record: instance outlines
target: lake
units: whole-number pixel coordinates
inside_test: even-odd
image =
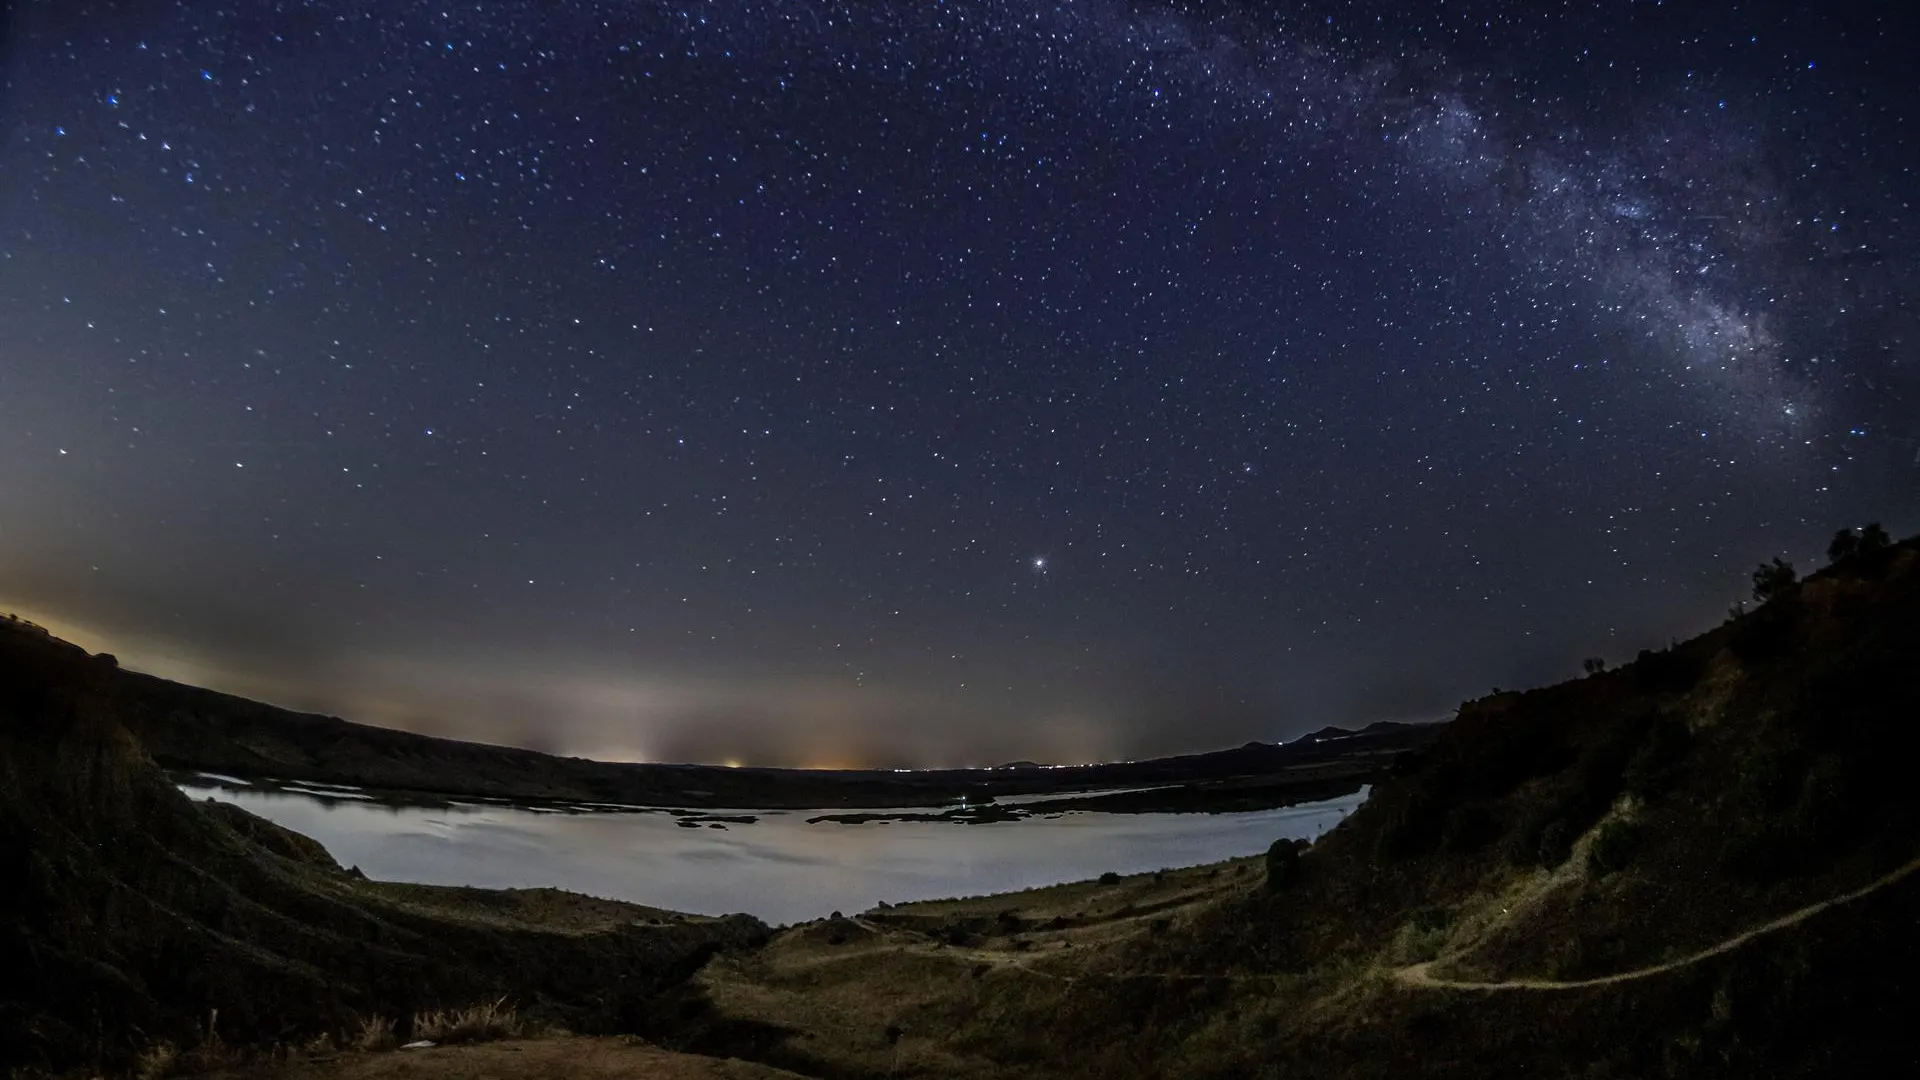
[[[1024,800],[1036,817],[981,825],[938,822],[807,823],[819,810],[700,811],[699,817],[750,815],[754,823],[712,823],[651,809],[577,813],[477,803],[429,809],[390,806],[348,789],[264,790],[221,778],[187,779],[178,784],[189,796],[224,800],[322,842],[338,861],[380,880],[500,888],[547,886],[700,915],[747,912],[778,925],[907,901],[990,894],[1091,878],[1107,871],[1129,874],[1262,853],[1278,837],[1315,839],[1361,804],[1368,792],[1280,809],[1230,814],[1044,814],[1044,804]]]

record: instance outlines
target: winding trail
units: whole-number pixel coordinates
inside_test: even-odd
[[[1391,982],[1407,989],[1488,991],[1566,991],[1608,986],[1657,976],[1733,952],[1758,938],[1790,928],[1832,908],[1846,905],[1888,887],[1920,870],[1920,858],[1916,858],[1858,889],[1803,907],[1694,953],[1661,964],[1587,979],[1562,981],[1532,978],[1519,978],[1497,981],[1456,980],[1433,974],[1432,967],[1460,958],[1452,956],[1392,969],[1387,974]],[[1041,956],[1011,955],[995,950],[951,950],[947,955],[1069,984],[1087,980],[1123,981],[1137,979],[1186,982],[1267,982],[1291,977],[1283,974],[1245,973],[1202,974],[1157,972],[1085,972],[1062,974],[1035,967],[1028,961],[1046,958]]]
[[[1493,991],[1563,991],[1605,986],[1652,977],[1729,953],[1760,937],[1792,927],[1828,909],[1853,902],[1891,885],[1920,869],[1920,859],[1915,859],[1857,890],[1810,905],[1751,929],[1703,950],[1662,964],[1583,980],[1561,981],[1523,978],[1491,982],[1448,979],[1432,974],[1433,965],[1445,962],[1445,958],[1394,969],[1390,974],[1396,982],[1409,988]]]

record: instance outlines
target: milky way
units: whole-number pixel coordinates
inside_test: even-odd
[[[1920,528],[1920,384],[1915,381],[1915,16],[1898,10],[1631,4],[1572,14],[1524,5],[985,3],[326,3],[23,4],[8,16],[0,115],[0,602],[154,671],[384,723],[601,755],[794,763],[1073,760],[1191,749],[1391,716],[1440,716],[1464,696],[1554,679],[1712,625],[1765,556],[1812,565],[1835,527],[1877,519],[1898,533]]]

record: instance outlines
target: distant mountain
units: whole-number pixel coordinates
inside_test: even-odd
[[[616,763],[555,756],[524,749],[439,738],[294,711],[132,672],[118,671],[102,676],[115,682],[120,721],[163,767],[243,777],[353,785],[429,799],[488,797],[531,803],[613,803],[690,808],[849,808],[935,806],[973,799],[1136,786],[1201,783],[1251,775],[1270,775],[1275,789],[1292,780],[1321,782],[1333,773],[1357,787],[1385,771],[1393,755],[1431,742],[1438,729],[1379,726],[1338,745],[1253,743],[1234,749],[1130,762],[1058,767],[1020,760],[1002,768],[922,771],[856,770],[837,771]],[[1322,770],[1314,777],[1298,771],[1308,765]],[[22,632],[20,639],[54,640]]]
[[[1393,721],[1377,721],[1357,731],[1335,726],[1327,726],[1296,738],[1290,744],[1309,744],[1341,740],[1364,736],[1381,737],[1421,731],[1434,732],[1435,724],[1415,724]],[[1249,747],[1263,745],[1256,743],[1248,743]]]

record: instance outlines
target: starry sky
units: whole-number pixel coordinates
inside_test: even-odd
[[[0,39],[0,604],[155,673],[384,724],[617,759],[900,766],[1125,758],[1285,737],[1325,724],[1442,716],[1464,697],[1555,680],[1713,625],[1767,555],[1814,566],[1835,527],[1880,519],[1898,536],[1920,528],[1920,135],[1912,66],[1920,19],[1910,4],[1211,2],[956,0],[179,0],[173,3],[15,0]]]

